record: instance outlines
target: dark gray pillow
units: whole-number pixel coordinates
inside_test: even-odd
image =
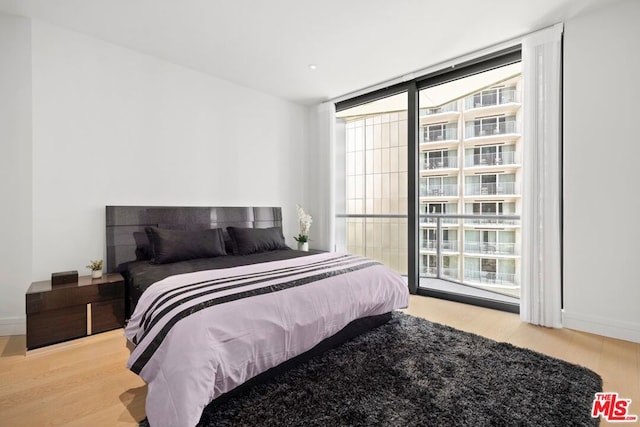
[[[189,231],[166,229],[162,229],[155,227],[146,227],[145,230],[149,238],[153,256],[152,262],[156,264],[162,264],[193,259],[200,258],[207,258],[226,255],[222,231],[221,228]]]
[[[143,232],[134,232],[133,235],[136,245],[135,253],[137,261],[147,260],[151,260],[153,257],[152,249],[150,243],[147,233]]]
[[[231,240],[234,255],[247,255],[252,253],[263,252],[282,249],[291,249],[285,244],[285,240],[280,227],[264,228],[250,228],[226,227]]]

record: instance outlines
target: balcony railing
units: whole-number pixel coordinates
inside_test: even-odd
[[[467,126],[465,138],[469,138],[482,137],[494,135],[511,134],[518,133],[516,121],[505,121],[507,122],[493,123],[485,123],[478,125]]]
[[[426,188],[421,188],[420,193],[420,197],[444,197],[457,196],[458,192],[458,184],[442,184],[438,186],[430,185]]]
[[[445,221],[480,221],[493,224],[508,222],[518,224],[521,218],[517,215],[469,215],[447,214],[424,214],[420,216],[420,222],[436,222],[435,239],[422,242],[427,245],[430,251],[435,243],[435,257],[431,254],[429,264],[435,260],[435,265],[423,266],[421,270],[423,276],[451,280],[460,284],[500,292],[500,285],[510,290],[504,292],[512,296],[519,285],[519,279],[515,274],[509,273],[480,271],[475,269],[477,265],[465,265],[466,259],[457,240],[442,239]],[[492,259],[492,255],[517,255],[519,251],[518,246],[513,243],[471,242],[464,241],[464,252],[483,254],[482,258]],[[454,257],[454,259],[449,258],[447,266],[442,265],[444,256]],[[500,269],[500,261],[496,261],[496,266]],[[459,265],[452,267],[451,263]]]
[[[480,154],[474,155],[469,155],[465,156],[465,165],[469,167],[470,166],[484,166],[505,165],[509,165],[516,164],[516,157],[515,152],[504,152],[499,154],[497,153]]]
[[[465,270],[464,275],[464,280],[471,282],[478,282],[483,284],[492,285],[496,285],[517,286],[516,275],[511,273],[491,272],[483,271]]]
[[[479,98],[474,96],[467,97],[465,100],[465,109],[479,108],[518,102],[519,98],[517,91],[513,88],[499,89],[497,94],[483,94],[480,100]]]
[[[433,159],[425,159],[423,163],[423,169],[428,170],[448,168],[457,168],[458,166],[457,157],[453,156],[454,157],[446,157]]]
[[[430,129],[423,133],[423,143],[435,142],[447,140],[458,140],[458,135],[457,128],[439,128],[435,129]]]
[[[475,242],[465,241],[464,246],[465,252],[472,253],[491,254],[508,255],[512,255],[516,254],[516,243],[496,242]]]
[[[465,195],[469,196],[486,195],[513,195],[517,194],[515,182],[504,182],[502,183],[474,183],[465,185]]]
[[[486,216],[477,214],[471,214],[463,221],[467,225],[494,225],[501,226],[514,225],[518,225],[519,220],[504,219],[502,214],[490,214]]]
[[[441,271],[441,277],[452,280],[458,280],[459,278],[459,272],[457,268],[442,268]]]
[[[441,244],[440,248],[445,251],[458,251],[458,240],[441,240],[440,244]],[[428,240],[422,242],[422,248],[426,250],[436,250],[439,243],[435,240]]]
[[[438,220],[437,218],[433,217],[428,217],[424,216],[427,214],[422,214],[420,217],[420,223],[423,224],[436,224]],[[459,224],[459,219],[453,218],[445,218],[441,220],[442,225],[443,224]]]
[[[458,111],[458,106],[457,102],[453,102],[446,104],[439,107],[432,108],[428,108],[420,109],[420,114],[419,112],[420,117],[432,115],[439,114],[447,112],[454,112]]]
[[[421,270],[421,274],[422,276],[431,277],[436,277],[438,273],[437,272],[437,267],[423,267]]]
[[[457,268],[442,268],[440,276],[444,278],[457,281],[459,278],[459,272]],[[437,267],[423,267],[421,276],[426,277],[431,277],[435,278],[437,275]]]
[[[441,241],[440,237],[444,237],[443,229],[448,228],[442,224],[449,221],[460,223],[475,220],[492,223],[498,223],[507,221],[520,222],[519,215],[471,215],[449,214],[421,214],[419,218],[420,222],[435,222],[435,239],[426,240],[435,243],[435,254],[427,254],[420,256],[419,270],[421,278],[425,276],[452,281],[458,284],[517,297],[519,280],[519,276],[500,272],[503,262],[510,262],[517,266],[517,261],[509,261],[487,254],[475,256],[464,256],[461,232],[456,233],[459,238],[455,240],[448,238]],[[337,235],[336,247],[338,251],[347,251],[377,259],[404,275],[408,274],[406,259],[407,247],[388,242],[381,243],[373,235],[368,239],[367,227],[373,227],[379,224],[396,224],[399,230],[406,230],[408,218],[407,214],[337,214],[337,228],[345,231]],[[496,273],[481,271],[478,259],[495,259]],[[348,232],[350,226],[354,226],[362,232]],[[419,241],[423,231],[414,239]],[[518,251],[517,246],[514,251]]]

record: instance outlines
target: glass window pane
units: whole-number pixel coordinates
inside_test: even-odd
[[[355,214],[365,215],[365,218],[348,218],[349,226],[345,238],[336,238],[336,242],[346,242],[336,250],[360,254],[380,261],[402,274],[407,273],[407,190],[407,116],[406,111],[407,93],[393,96],[337,113],[337,120],[345,124],[347,149],[345,174],[353,179],[347,179],[346,198],[346,215]]]
[[[520,240],[519,221],[492,218],[499,215],[518,214],[521,203],[520,184],[522,154],[520,96],[521,90],[520,63],[505,66],[422,90],[418,92],[417,133],[419,170],[411,173],[417,175],[420,219],[415,231],[421,253],[412,255],[419,263],[420,274],[432,277],[437,276],[466,285],[518,296],[517,275],[519,267],[517,244]],[[357,239],[350,246],[401,271],[406,272],[408,234],[406,218],[408,202],[408,129],[406,105],[407,95],[403,94],[383,99],[338,113],[338,118],[345,143],[338,169],[344,168],[347,180],[341,181],[348,199],[338,206],[345,206],[349,214],[359,212],[368,217],[352,223],[354,230],[347,233],[349,238]],[[447,214],[454,218],[427,218]],[[473,218],[460,218],[454,216],[465,213]],[[435,225],[440,223],[439,236]]]

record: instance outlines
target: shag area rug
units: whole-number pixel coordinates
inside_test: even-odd
[[[205,408],[199,426],[466,426],[582,426],[599,425],[599,420],[590,418],[591,406],[595,393],[602,390],[602,379],[588,369],[505,343],[501,343],[401,313],[394,313],[392,319],[386,324],[306,362],[266,383],[252,387],[237,397],[219,405],[211,404]]]

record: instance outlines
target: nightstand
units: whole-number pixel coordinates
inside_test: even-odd
[[[33,282],[26,293],[27,345],[28,350],[109,330],[124,327],[124,279],[119,273],[103,275],[101,279],[93,279],[89,276],[80,276],[77,283],[71,283],[52,286],[50,281]]]

